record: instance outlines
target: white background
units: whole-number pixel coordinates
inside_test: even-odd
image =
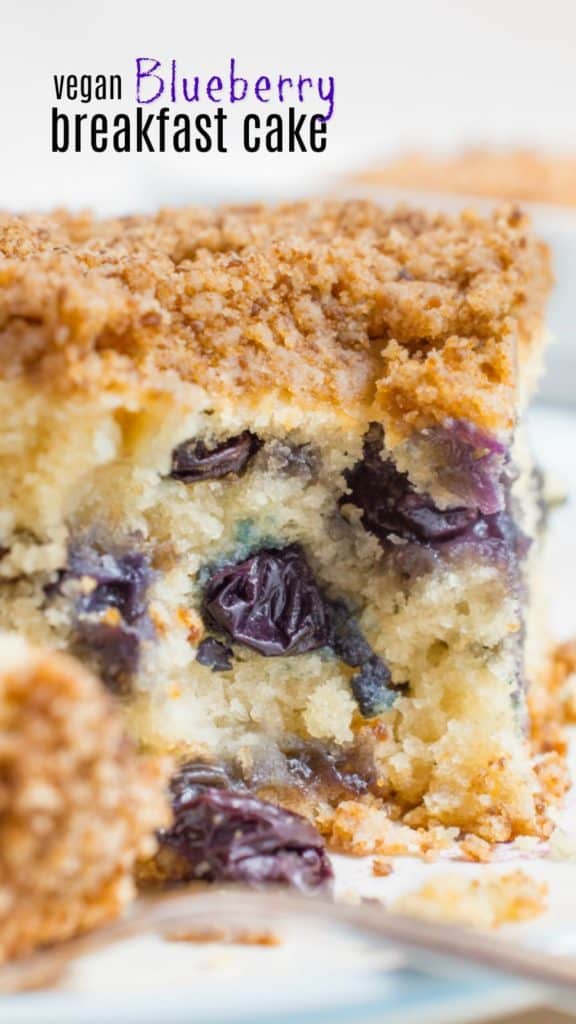
[[[307,191],[321,186],[324,180],[396,146],[426,142],[444,146],[470,140],[537,141],[564,148],[576,144],[576,0],[284,0],[156,0],[49,0],[0,0],[0,205],[13,209],[61,204],[123,210],[161,202],[178,202],[220,195],[224,198]],[[262,156],[234,153],[232,158],[222,155],[49,155],[49,111],[53,101],[51,75],[64,72],[123,73],[129,92],[122,108],[132,105],[134,59],[138,54],[177,60],[188,73],[218,74],[231,55],[248,75],[289,73],[333,74],[336,79],[336,110],[325,155]],[[103,112],[108,108],[96,102],[91,109]]]

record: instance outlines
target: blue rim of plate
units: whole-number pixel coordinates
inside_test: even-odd
[[[99,999],[72,993],[34,993],[0,998],[0,1018],[11,1024],[79,1024],[145,1024],[254,1024],[349,1024],[379,1020],[392,1024],[448,1024],[480,1020],[487,1014],[512,1012],[538,1005],[538,993],[531,985],[478,971],[460,980],[432,975],[408,968],[380,974],[382,991],[374,994],[374,982],[378,983],[378,976],[370,975],[370,997],[365,1001],[347,1001],[342,1005],[284,1010],[282,988],[278,990],[277,1010],[268,1004],[259,1008],[254,990],[249,993],[249,1005],[232,1008],[225,1003],[219,1010],[216,998],[212,1006],[198,1006],[194,1000],[194,990],[179,989],[176,997],[168,997],[163,993],[127,994]]]

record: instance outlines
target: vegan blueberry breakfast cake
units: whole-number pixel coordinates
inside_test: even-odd
[[[534,574],[543,519],[541,488],[518,423],[537,379],[545,340],[544,307],[550,284],[548,253],[517,209],[449,217],[355,201],[177,211],[110,220],[67,214],[0,218],[0,624],[39,644],[71,651],[97,673],[123,706],[128,729],[146,751],[175,756],[180,765],[172,786],[176,818],[150,871],[162,876],[235,871],[206,861],[201,848],[206,827],[252,815],[253,832],[275,839],[259,848],[264,857],[281,848],[315,884],[329,877],[322,845],[290,813],[299,812],[340,845],[355,810],[379,808],[415,827],[450,826],[494,842],[549,831],[542,767],[556,741],[547,677],[546,640]],[[277,829],[270,803],[289,809]]]
[[[154,831],[169,824],[170,814],[165,792],[167,766],[158,758],[139,757],[125,735],[122,717],[98,681],[85,668],[65,654],[33,648],[18,636],[2,634],[0,638],[0,964],[11,957],[24,955],[39,946],[72,937],[118,917],[134,895],[133,871],[138,858],[149,859],[155,848]]]

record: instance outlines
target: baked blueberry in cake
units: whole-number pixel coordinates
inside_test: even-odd
[[[142,884],[170,881],[237,882],[256,888],[288,885],[307,894],[330,893],[333,871],[321,835],[304,817],[254,796],[241,780],[221,766],[198,762],[189,762],[178,768],[171,781],[173,822],[158,832],[158,851],[154,857],[142,860],[139,866],[139,879]]]
[[[245,791],[304,813],[327,833],[343,800],[381,806],[415,824],[455,826],[492,840],[545,832],[549,828],[537,766],[548,709],[543,621],[532,613],[541,513],[520,419],[537,377],[545,338],[544,307],[551,280],[547,253],[517,210],[451,217],[357,201],[209,210],[189,209],[112,220],[62,214],[0,218],[0,546],[0,622],[34,640],[71,651],[96,670],[122,703],[130,730],[146,749],[228,772]]]

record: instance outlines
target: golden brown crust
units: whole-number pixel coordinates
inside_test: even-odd
[[[406,152],[385,163],[366,169],[355,176],[354,181],[376,186],[444,193],[463,194],[519,202],[535,202],[565,205],[576,205],[576,155],[556,155],[525,149],[500,150],[473,147],[449,156],[433,156],[417,152]]]
[[[117,916],[133,895],[132,871],[136,857],[154,852],[153,830],[166,823],[169,812],[164,795],[166,764],[148,759],[138,759],[124,733],[120,717],[95,678],[66,655],[25,651],[25,657],[4,661],[0,678],[0,961],[22,955],[39,946],[72,937]]]
[[[199,384],[217,397],[230,395],[254,401],[272,393],[304,405],[327,404],[342,415],[416,425],[462,415],[494,431],[511,426],[516,410],[516,344],[526,350],[537,344],[550,280],[547,251],[533,237],[518,210],[500,211],[484,219],[470,212],[454,218],[401,208],[388,212],[369,202],[355,201],[228,209],[164,211],[154,216],[102,221],[62,213],[47,217],[0,216],[0,365],[4,376],[27,374],[44,386],[91,389],[160,387],[172,378]]]

